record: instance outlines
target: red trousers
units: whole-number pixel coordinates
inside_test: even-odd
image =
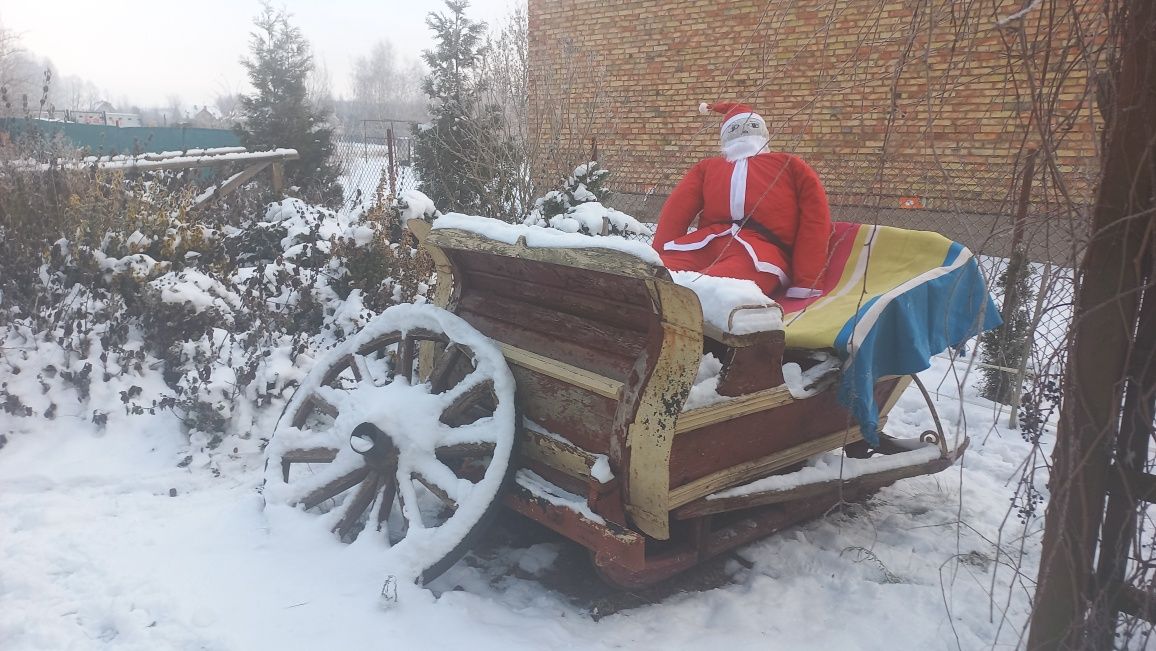
[[[695,271],[712,276],[751,280],[755,282],[768,297],[780,287],[781,282],[779,277],[771,273],[761,272],[756,269],[750,255],[743,246],[729,237],[719,237],[709,242],[703,249],[681,251],[665,250],[660,252],[660,256],[665,266],[672,271]]]

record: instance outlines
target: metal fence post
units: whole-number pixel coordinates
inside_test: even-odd
[[[387,130],[386,134],[387,146],[387,161],[389,178],[391,195],[397,197],[397,172],[395,164],[394,145],[394,133],[391,125]]]

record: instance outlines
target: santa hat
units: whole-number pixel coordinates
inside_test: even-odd
[[[736,121],[747,120],[753,118],[757,118],[765,123],[761,116],[753,111],[750,106],[740,102],[721,102],[709,103],[703,102],[699,104],[699,112],[704,115],[713,112],[724,114],[724,120],[720,128],[720,134],[724,132],[728,126],[732,124]]]

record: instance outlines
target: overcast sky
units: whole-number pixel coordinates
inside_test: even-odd
[[[111,102],[126,98],[140,106],[163,105],[170,95],[179,95],[185,108],[211,102],[217,94],[245,89],[245,73],[238,60],[247,53],[248,35],[261,6],[257,0],[201,0],[178,2],[171,0],[0,0],[0,24],[18,33],[23,49],[52,60],[62,75],[79,75],[107,92]],[[335,95],[349,95],[349,80],[353,59],[366,54],[375,42],[386,38],[401,54],[414,58],[433,44],[424,20],[429,11],[446,11],[441,0],[274,0],[274,7],[286,7],[313,47],[315,59],[328,66]],[[492,23],[498,22],[524,0],[473,0],[466,15]]]

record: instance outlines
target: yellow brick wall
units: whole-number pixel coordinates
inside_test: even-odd
[[[895,206],[900,196],[921,196],[927,208],[1002,211],[1013,202],[1012,178],[1025,144],[1041,144],[1041,128],[1031,125],[1031,85],[1056,108],[1044,129],[1058,165],[1042,171],[1036,183],[1037,204],[1046,204],[1061,188],[1086,203],[1096,168],[1097,117],[1088,71],[1095,63],[1078,58],[1085,50],[1069,40],[1077,25],[1086,44],[1098,43],[1099,17],[1095,12],[1063,13],[1075,3],[1045,1],[1022,22],[1024,36],[995,26],[996,18],[1021,8],[1021,0],[966,3],[949,0],[853,0],[785,1],[529,0],[532,127],[538,135],[537,173],[551,179],[589,158],[595,140],[601,161],[614,172],[613,187],[622,192],[666,194],[695,160],[716,154],[719,116],[705,118],[696,112],[699,101],[746,100],[769,121],[774,149],[798,153],[821,172],[834,202]],[[1049,40],[1042,26],[1054,26]]]

